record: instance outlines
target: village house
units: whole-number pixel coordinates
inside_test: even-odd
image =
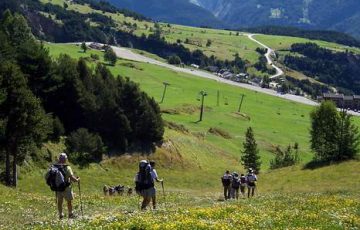
[[[95,42],[92,43],[88,46],[92,49],[101,50],[103,49],[103,45]]]
[[[348,95],[348,96],[341,94],[324,93],[322,96],[318,96],[317,99],[320,102],[328,100],[333,101],[338,108],[348,109],[350,110],[359,111],[360,109],[360,95]]]

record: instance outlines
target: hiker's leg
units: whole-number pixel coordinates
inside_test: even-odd
[[[65,191],[64,192],[65,200],[67,201],[68,213],[69,217],[73,218],[73,210],[72,201],[74,198],[73,193],[71,187],[67,187]]]
[[[227,188],[228,187],[224,186],[224,198],[226,201],[227,197]]]
[[[256,187],[252,187],[252,196],[254,196],[255,188]]]
[[[156,196],[155,194],[152,198],[152,201],[153,209],[156,209]]]
[[[69,216],[73,215],[73,211],[72,200],[67,200],[68,214]]]
[[[238,187],[235,191],[235,194],[237,201],[239,197],[239,189]]]
[[[231,193],[230,195],[231,191],[231,187],[229,185],[228,187],[227,196],[229,200],[231,196],[230,197]]]
[[[142,207],[141,205],[141,210],[145,210],[149,203],[150,203],[151,197],[145,196],[143,198]]]
[[[251,188],[249,186],[248,188],[248,199],[250,196],[250,192]]]
[[[58,191],[56,194],[57,194],[57,202],[59,217],[62,218],[63,214],[63,207],[62,209],[63,201],[63,196],[60,195]]]

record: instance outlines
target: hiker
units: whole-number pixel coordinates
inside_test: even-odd
[[[107,195],[109,192],[109,186],[105,185],[104,184],[103,190],[104,196],[108,196]]]
[[[151,173],[152,179],[158,182],[163,183],[163,179],[159,179],[157,173],[156,169],[155,168],[155,161],[150,161],[151,171]],[[156,209],[156,189],[155,187],[155,192],[153,196],[152,195],[152,199],[153,209]]]
[[[127,195],[130,196],[133,194],[133,189],[132,188],[128,188]]]
[[[221,179],[224,189],[224,196],[225,200],[229,199],[230,197],[230,192],[231,186],[232,176],[228,170],[227,170],[223,176],[222,175]]]
[[[141,206],[141,210],[146,210],[146,208],[149,204],[153,196],[155,195],[154,180],[152,176],[152,171],[151,166],[146,160],[142,160],[139,164],[139,170],[135,177],[135,185],[136,185],[135,189],[137,193],[143,197],[142,205]]]
[[[240,180],[239,175],[235,172],[234,171],[232,175],[233,179],[232,177],[231,190],[231,198],[234,199],[236,198],[238,201],[239,196]]]
[[[257,176],[255,175],[253,170],[251,169],[253,168],[249,168],[248,173],[246,177],[248,189],[248,198],[250,197],[250,193],[251,191],[251,195],[253,198],[254,194],[256,187]]]
[[[71,182],[79,182],[80,178],[79,177],[75,177],[70,166],[66,164],[67,162],[67,157],[66,153],[61,153],[59,156],[57,164],[54,164],[54,168],[55,166],[60,171],[64,178],[65,184],[66,182],[66,187],[64,191],[56,191],[57,204],[58,208],[59,218],[62,219],[64,218],[63,209],[63,202],[64,198],[67,202],[68,212],[68,218],[75,218],[73,211],[72,201],[74,197],[71,185]]]
[[[245,196],[245,189],[247,186],[247,182],[246,178],[244,174],[241,174],[240,179],[239,177],[240,181],[240,191],[242,195],[243,199]]]

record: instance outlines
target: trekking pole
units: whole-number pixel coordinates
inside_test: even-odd
[[[80,181],[78,181],[79,194],[80,200],[80,208],[82,216],[83,217],[84,216],[83,212],[82,201],[81,189],[80,185]]]
[[[162,180],[161,183],[163,192],[164,202],[164,207],[166,204],[166,197],[164,188],[164,184]]]

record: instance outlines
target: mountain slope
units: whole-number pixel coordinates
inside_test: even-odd
[[[360,32],[354,25],[360,25],[360,3],[356,0],[349,0],[345,1],[333,0],[289,0],[285,1],[271,0],[193,0],[192,2],[212,12],[217,17],[225,23],[234,27],[249,27],[263,25],[288,25],[308,28],[321,29],[330,29],[351,34],[360,37]]]
[[[122,8],[126,8],[135,11],[153,19],[172,23],[195,26],[201,26],[222,27],[225,25],[222,23],[210,12],[185,0],[139,0],[135,1],[129,0],[107,0],[112,4],[118,7]]]

